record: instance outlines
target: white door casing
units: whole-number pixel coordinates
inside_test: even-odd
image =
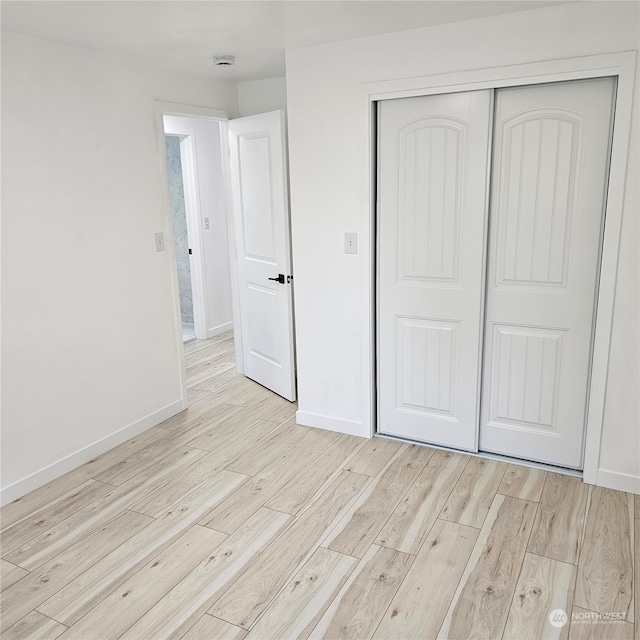
[[[607,180],[614,82],[611,78],[498,90],[496,94],[485,340],[485,353],[480,448],[485,451],[574,468],[582,468],[583,440],[591,363],[593,325]]]
[[[486,90],[383,101],[379,106],[378,133],[378,310],[378,402],[379,432],[474,451],[477,447],[477,438],[483,284],[484,238],[492,92]]]
[[[637,51],[632,50],[567,58],[548,59],[531,62],[361,83],[358,99],[362,116],[359,132],[359,158],[362,168],[359,183],[360,198],[366,205],[368,225],[374,237],[377,206],[375,183],[377,167],[376,106],[387,100],[415,96],[434,95],[470,90],[533,85],[552,82],[609,77],[616,79],[615,126],[612,135],[609,177],[598,289],[584,454],[584,481],[588,483],[638,493],[638,479],[616,469],[604,467],[601,459],[611,352],[614,306],[618,280],[618,262],[629,175],[628,154],[632,144],[632,122],[635,88]],[[361,364],[364,373],[363,395],[364,401],[362,435],[371,437],[379,430],[378,391],[378,350],[377,329],[373,318],[377,317],[377,283],[372,276],[367,314],[362,319],[363,345]],[[373,239],[367,255],[367,265],[372,275],[377,267],[377,250]]]
[[[237,260],[238,293],[244,374],[292,402],[296,398],[294,352],[292,279],[291,262],[284,111],[277,111],[229,121],[230,165]],[[271,279],[280,275],[284,276],[284,284]]]

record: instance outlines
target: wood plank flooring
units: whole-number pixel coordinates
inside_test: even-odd
[[[536,639],[640,639],[640,498],[625,493],[589,486],[570,476],[384,439],[368,440],[296,425],[295,406],[234,372],[233,335],[225,334],[208,341],[196,341],[185,346],[190,408],[2,509],[0,513],[1,640],[120,640],[287,640],[292,638],[422,640],[439,638]]]

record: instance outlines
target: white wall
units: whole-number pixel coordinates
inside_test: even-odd
[[[225,187],[222,168],[220,129],[218,122],[202,118],[169,116],[164,116],[165,132],[191,136],[193,141],[193,157],[189,161],[197,173],[196,203],[199,219],[198,228],[194,238],[190,238],[191,247],[196,257],[199,252],[197,239],[202,238],[202,257],[204,265],[204,280],[202,287],[206,313],[206,339],[233,328],[233,318],[231,298],[229,243],[225,197]],[[209,219],[209,229],[205,228],[205,218]],[[183,161],[183,173],[186,165]]]
[[[173,290],[169,252],[155,253],[154,232],[167,231],[160,162],[164,160],[164,142],[157,134],[153,99],[232,110],[237,110],[236,85],[142,67],[135,60],[3,32],[2,37],[2,252],[3,256],[2,377],[2,501],[11,500],[182,409],[180,374],[182,353],[176,330],[176,294]]]
[[[247,116],[277,110],[286,110],[286,79],[282,77],[252,81],[248,81],[237,83],[238,95],[238,106],[240,116]]]
[[[368,436],[371,427],[372,373],[369,354],[371,338],[371,253],[369,242],[372,231],[366,193],[362,192],[361,130],[366,119],[359,90],[359,83],[405,78],[634,49],[639,47],[637,3],[598,2],[566,4],[554,7],[295,50],[287,51],[287,77],[293,250],[295,281],[299,421]],[[600,468],[599,482],[640,488],[640,419],[638,407],[638,272],[638,112],[634,116],[619,265],[613,337]],[[343,254],[343,233],[352,230],[359,234],[359,255]],[[635,102],[637,111],[638,94],[636,81]]]

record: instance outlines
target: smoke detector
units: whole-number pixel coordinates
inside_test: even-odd
[[[215,65],[221,67],[228,67],[234,65],[235,59],[233,55],[221,55],[219,56],[215,56],[213,59]]]

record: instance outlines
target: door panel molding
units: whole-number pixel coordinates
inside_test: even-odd
[[[495,257],[495,280],[492,286],[520,286],[566,288],[571,223],[576,201],[576,179],[581,148],[580,131],[584,117],[574,112],[574,117],[561,116],[546,109],[533,109],[509,119],[502,125],[500,137],[504,145],[504,164],[508,173],[505,180],[507,185],[494,222],[497,227],[498,252]],[[520,228],[504,216],[512,207],[520,210],[527,205],[544,209],[545,203],[554,210],[553,220],[544,220],[535,210],[531,218],[531,228]],[[540,145],[537,155],[538,173],[535,179],[523,184],[523,158],[533,153],[527,151],[527,142]],[[503,176],[498,173],[495,177],[496,187]],[[511,237],[512,251],[507,251],[508,242]]]
[[[484,382],[489,387],[487,413],[488,424],[498,427],[533,430],[557,431],[557,382],[559,381],[563,340],[566,330],[543,329],[534,327],[513,326],[492,322],[494,351],[490,356],[492,376]],[[523,352],[524,356],[521,360],[524,366],[515,371],[517,360],[513,356],[514,351]]]
[[[428,195],[421,190],[406,194],[403,190],[401,200],[398,207],[398,281],[404,284],[451,286],[458,288],[460,213],[462,197],[462,164],[466,147],[467,124],[457,119],[427,117],[404,127],[398,131],[399,155],[405,156],[405,162],[400,169],[399,183],[406,182],[418,163],[428,164],[428,171],[432,179]],[[440,238],[434,232],[435,242],[429,237],[424,253],[416,243],[420,237],[420,227],[433,228],[440,227]],[[423,158],[425,147],[437,150],[437,155],[432,153],[429,158]],[[419,209],[422,203],[425,214],[412,216],[414,209]],[[440,219],[435,219],[437,211],[441,213]],[[426,198],[429,202],[420,202]]]
[[[427,318],[416,318],[396,316],[397,355],[396,370],[397,382],[395,404],[396,410],[421,415],[458,422],[456,407],[457,356],[456,347],[459,321],[446,321]],[[425,383],[421,385],[415,385],[415,365],[411,356],[416,350],[423,350],[428,354],[437,353],[438,364],[435,368],[424,367],[417,376]]]

